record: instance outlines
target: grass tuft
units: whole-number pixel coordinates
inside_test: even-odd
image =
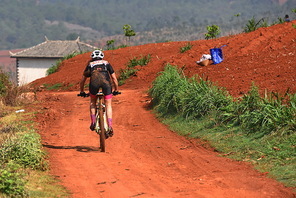
[[[128,78],[136,74],[137,71],[139,71],[139,68],[134,68],[137,66],[143,66],[147,65],[150,61],[151,60],[151,56],[149,53],[148,55],[139,57],[136,57],[130,60],[129,61],[126,68],[120,70],[120,74],[118,79],[119,83],[119,85],[123,85]]]
[[[194,46],[188,42],[186,45],[180,48],[180,53],[183,53],[189,50]]]

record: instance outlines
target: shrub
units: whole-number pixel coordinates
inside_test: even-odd
[[[0,69],[0,102],[1,100],[4,104],[5,105],[15,106],[21,104],[22,102],[19,97],[21,94],[29,91],[29,87],[27,85],[19,86],[13,83],[9,80],[9,76],[5,73],[3,73]]]
[[[111,50],[115,49],[114,44],[115,40],[107,40],[107,42],[106,40],[107,50]]]
[[[0,154],[0,158],[2,162],[8,162],[12,160],[21,165],[24,167],[28,167],[34,169],[41,170],[45,170],[48,166],[44,163],[45,155],[44,151],[42,149],[40,137],[37,133],[24,133],[22,134],[16,134],[16,135],[12,137],[7,139],[1,146]]]
[[[3,96],[5,96],[7,92],[7,91],[11,85],[12,83],[10,82],[8,74],[4,73],[0,68],[0,97]]]
[[[251,32],[256,30],[261,27],[266,27],[268,26],[267,23],[264,18],[262,18],[259,20],[257,22],[254,16],[253,18],[249,20],[244,29],[244,32]]]
[[[131,30],[131,25],[127,24],[123,26],[124,34],[127,38],[128,36],[129,42],[130,40],[131,37],[136,35],[135,31],[132,29]]]
[[[56,61],[55,65],[54,65],[51,67],[47,69],[46,74],[47,76],[56,72],[57,72],[62,62],[62,60],[57,60],[59,61]]]
[[[209,31],[205,34],[205,38],[206,40],[215,38],[219,35],[221,31],[220,32],[220,27],[216,25],[211,25],[213,26],[207,26],[207,31]]]
[[[145,56],[142,56],[139,58],[136,57],[130,60],[129,61],[127,65],[126,69],[121,69],[120,71],[120,75],[118,79],[119,83],[119,85],[122,85],[126,82],[124,81],[130,77],[130,76],[135,75],[135,73],[139,70],[134,68],[134,67],[140,65],[140,66],[144,66],[148,64],[151,58],[151,55],[149,54]]]
[[[118,81],[119,85],[123,85],[125,83],[126,79],[127,79],[131,76],[135,74],[138,70],[133,68],[131,69],[121,69],[120,71],[120,75],[118,79]]]
[[[132,68],[139,65],[141,66],[145,66],[146,65],[150,62],[151,58],[151,56],[149,53],[148,55],[139,57],[136,57],[130,60],[129,61],[127,65],[128,68]]]
[[[186,45],[180,48],[180,53],[183,53],[191,49],[193,45],[192,45],[189,43],[186,44]]]
[[[8,162],[10,163],[0,165],[1,169],[0,170],[0,192],[9,196],[10,197],[28,197],[28,194],[25,188],[25,186],[27,182],[24,178],[24,174],[21,173],[20,170],[21,167],[13,161]]]

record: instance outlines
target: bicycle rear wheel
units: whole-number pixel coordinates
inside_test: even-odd
[[[100,109],[99,112],[99,118],[100,134],[99,132],[100,140],[100,146],[101,152],[105,152],[105,140],[106,138],[105,133],[106,133],[104,125],[104,116],[103,109]]]

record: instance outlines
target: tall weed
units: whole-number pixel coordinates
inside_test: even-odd
[[[251,90],[238,101],[235,104],[231,104],[233,108],[229,111],[224,111],[224,118],[230,123],[235,123],[243,127],[247,133],[256,133],[258,137],[274,133],[280,133],[282,136],[286,133],[290,133],[296,129],[296,109],[295,104],[296,102],[295,95],[288,95],[284,98],[284,97],[280,98],[277,94],[271,93],[270,97],[262,98],[258,91],[258,87],[252,85]],[[284,104],[285,98],[289,97],[288,98],[288,103]]]
[[[198,76],[198,79],[195,78],[189,79],[188,84],[189,85],[188,89],[184,90],[184,94],[181,100],[182,112],[185,117],[192,117],[197,118],[217,111],[232,102],[232,99],[229,94],[226,93],[225,90],[219,88],[209,81],[204,80]]]
[[[0,192],[9,196],[10,197],[28,197],[28,193],[26,189],[25,190],[25,186],[27,182],[24,178],[25,174],[20,171],[21,167],[16,163],[13,161],[9,161],[8,163],[4,164],[0,164],[1,169],[0,170]]]
[[[1,71],[1,68],[0,70],[0,109],[2,108],[1,106],[3,105],[16,106],[28,101],[29,100],[23,100],[20,96],[24,93],[30,91],[30,87],[28,85],[18,86],[9,80],[9,76],[8,74]],[[0,114],[1,116],[1,111]]]
[[[150,89],[150,93],[153,98],[153,103],[156,107],[157,111],[162,114],[171,113],[180,113],[187,117],[194,117],[196,118],[207,114],[220,108],[221,108],[231,102],[231,97],[228,95],[221,89],[213,85],[210,81],[206,81],[200,78],[196,79],[195,77],[188,79],[183,75],[182,70],[178,70],[177,67],[172,66],[168,64],[163,72],[160,73],[160,74],[153,83],[153,87]]]
[[[252,19],[250,19],[244,28],[244,32],[246,32],[246,33],[254,31],[261,27],[267,27],[268,25],[264,18],[261,18],[261,19],[257,21],[254,16]]]
[[[179,112],[181,107],[181,103],[180,100],[184,94],[184,91],[187,90],[188,86],[187,80],[184,75],[181,75],[182,71],[177,69],[177,67],[171,66],[169,63],[165,68],[155,80],[153,83],[153,87],[149,90],[149,92],[153,98],[152,102],[156,107],[156,109],[159,113],[164,114],[171,113],[173,114]]]
[[[191,49],[193,46],[192,44],[188,42],[186,45],[180,48],[180,53],[183,53]]]
[[[128,68],[134,68],[136,66],[141,65],[139,66],[144,66],[148,64],[150,62],[151,56],[149,53],[148,55],[139,57],[136,57],[132,59],[130,59],[127,65]]]
[[[7,139],[6,140],[1,146],[0,154],[0,158],[2,162],[7,162],[11,160],[12,160],[16,162],[24,167],[28,167],[34,169],[40,170],[44,170],[48,167],[47,166],[44,162],[45,156],[46,156],[43,150],[42,149],[40,137],[37,133],[20,133]]]

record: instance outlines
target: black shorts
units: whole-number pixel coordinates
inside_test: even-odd
[[[96,95],[99,91],[102,91],[103,92],[105,96],[112,94],[112,86],[110,78],[108,73],[106,72],[94,72],[91,77],[90,79],[89,90],[92,95]]]
[[[93,95],[95,95],[101,90],[105,96],[112,94],[112,87],[110,83],[100,84],[94,84],[90,83],[89,88],[90,93]]]

